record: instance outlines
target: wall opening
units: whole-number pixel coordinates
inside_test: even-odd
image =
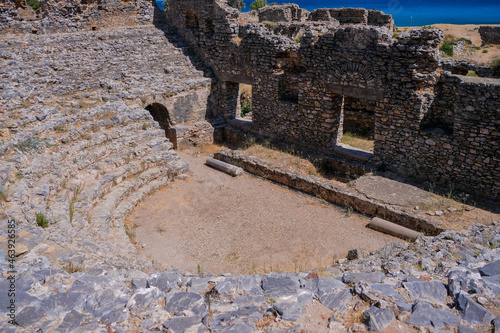
[[[281,102],[298,103],[299,99],[299,77],[305,70],[302,65],[302,57],[294,51],[277,52],[273,70],[275,75],[277,75],[278,83],[278,97]]]
[[[193,29],[198,29],[199,27],[199,20],[198,15],[196,15],[193,11],[189,10],[186,13],[185,20],[185,24],[186,28]]]
[[[241,83],[228,81],[224,81],[222,86],[223,88],[223,100],[225,112],[224,112],[227,119],[236,119],[248,122],[252,122],[253,117],[252,112],[252,85],[247,83]]]
[[[375,123],[375,113],[377,106],[377,102],[375,101],[366,100],[348,96],[345,96],[344,107],[344,131],[353,133],[359,135],[359,136],[373,139]]]
[[[240,110],[236,112],[236,118],[245,120],[252,121],[252,85],[241,83],[239,85],[239,96],[240,100],[239,102]]]
[[[375,112],[377,107],[377,101],[358,98],[355,97],[342,95],[341,120],[339,128],[337,141],[358,149],[370,152],[374,151]]]
[[[174,146],[174,149],[177,149],[177,135],[175,128],[173,128],[169,113],[167,108],[163,105],[159,103],[155,103],[148,105],[145,109],[149,111],[155,121],[157,121],[162,129],[165,131],[165,135]]]

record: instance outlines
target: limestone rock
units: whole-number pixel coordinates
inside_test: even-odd
[[[457,298],[457,306],[460,311],[461,317],[468,323],[474,326],[479,326],[490,329],[492,320],[495,318],[493,314],[478,303],[474,301],[463,292],[461,292]]]
[[[300,287],[298,279],[287,276],[272,276],[268,277],[264,277],[262,280],[262,288],[268,297],[277,297],[283,295],[292,294],[296,294]]]
[[[385,277],[385,275],[381,272],[375,272],[371,273],[348,273],[344,274],[343,279],[342,279],[344,283],[354,283],[361,282],[369,284],[379,283],[382,282]]]
[[[367,326],[370,331],[384,331],[385,328],[390,325],[395,318],[394,314],[388,309],[379,309],[373,306],[364,312],[365,317]]]
[[[189,317],[175,317],[163,323],[163,327],[170,332],[175,333],[193,332],[200,333],[205,332],[205,326],[201,323],[201,319],[197,317],[193,316]]]
[[[484,266],[479,270],[482,276],[491,276],[500,275],[500,260],[498,260]]]
[[[205,304],[204,299],[200,294],[189,292],[177,292],[167,298],[165,309],[166,311],[178,316],[184,315],[186,313],[194,315],[198,317],[202,318],[206,315],[207,311]]]
[[[421,301],[414,306],[413,311],[410,317],[406,322],[406,323],[417,326],[433,326],[437,328],[440,328],[446,325],[455,326],[460,323],[460,318],[450,312],[445,310],[437,309],[433,308],[431,304]]]
[[[404,286],[409,292],[412,299],[420,300],[424,300],[433,303],[444,303],[446,298],[447,292],[446,288],[444,284],[438,281],[417,281],[413,282],[405,282]]]

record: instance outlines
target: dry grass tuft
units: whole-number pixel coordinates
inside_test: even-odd
[[[351,146],[357,148],[367,151],[373,152],[374,150],[374,141],[373,139],[371,140],[368,138],[363,137],[354,133],[349,132],[345,132],[342,137],[341,142]]]
[[[226,149],[227,147],[215,144],[202,144],[204,145],[199,145],[195,147],[185,147],[180,149],[180,151],[182,151],[188,149],[193,151],[194,155],[198,156],[202,154],[211,155],[213,156],[215,153],[223,149]]]
[[[268,148],[261,145],[256,144],[249,147],[244,150],[246,155],[252,155],[264,160],[270,165],[311,175],[318,176],[319,172],[312,162],[306,159],[300,157],[293,154],[293,152],[289,153],[284,152]]]

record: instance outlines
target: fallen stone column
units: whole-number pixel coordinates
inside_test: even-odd
[[[217,160],[213,158],[208,158],[206,162],[206,165],[210,166],[216,169],[224,172],[230,175],[234,176],[238,176],[242,174],[244,172],[242,168]]]
[[[371,221],[368,226],[369,227],[375,230],[388,234],[404,239],[409,240],[414,240],[421,234],[418,232],[404,227],[382,219],[380,218],[374,217]]]

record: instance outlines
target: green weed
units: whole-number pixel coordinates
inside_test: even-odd
[[[40,147],[39,146],[41,139],[38,137],[31,137],[33,138],[29,138],[23,141],[17,145],[16,146],[17,149],[23,152],[27,152],[33,150],[34,150],[38,151]]]
[[[47,228],[49,224],[49,222],[48,220],[42,212],[37,212],[36,215],[36,219],[37,225],[43,228]]]
[[[453,46],[456,45],[456,42],[450,41],[448,42],[444,42],[440,48],[440,51],[444,53],[446,55],[452,57],[454,54]]]
[[[241,117],[245,117],[248,114],[252,112],[252,104],[253,103],[249,102],[244,104],[241,106]]]

